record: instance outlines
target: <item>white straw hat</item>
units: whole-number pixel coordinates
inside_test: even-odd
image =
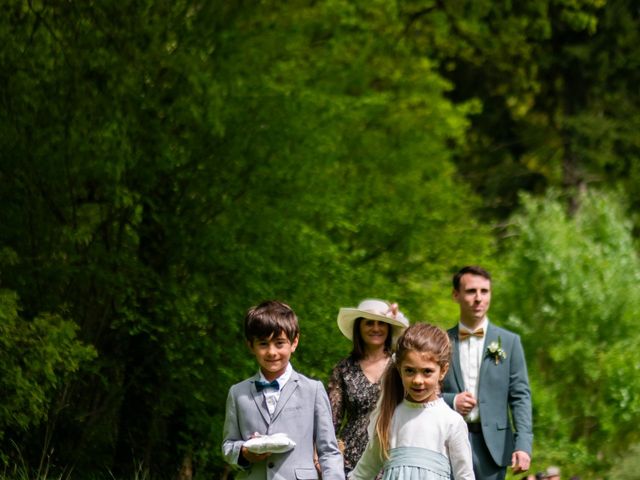
[[[560,468],[556,466],[549,466],[546,470],[544,478],[548,478],[556,476],[560,477]]]
[[[397,304],[390,304],[386,301],[375,299],[368,299],[361,301],[357,308],[340,308],[337,319],[338,327],[344,336],[353,342],[353,326],[357,318],[363,318],[385,322],[391,325],[392,329],[392,338],[395,340],[409,325],[409,321],[398,309]]]

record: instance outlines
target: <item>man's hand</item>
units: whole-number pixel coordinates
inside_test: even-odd
[[[527,471],[529,469],[531,460],[529,455],[523,451],[515,451],[512,455],[512,465],[511,465],[514,474]]]
[[[455,410],[462,415],[465,416],[473,409],[477,403],[477,401],[473,394],[465,391],[466,392],[462,392],[455,396],[454,402]]]

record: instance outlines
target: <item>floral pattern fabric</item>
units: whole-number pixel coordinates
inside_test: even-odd
[[[369,417],[376,405],[380,392],[380,382],[371,383],[362,370],[359,363],[352,358],[348,357],[340,361],[334,368],[328,384],[328,394],[331,405],[334,425],[337,437],[344,442],[344,451],[345,473],[350,472],[355,466],[365,449],[368,439],[367,429],[369,422]]]

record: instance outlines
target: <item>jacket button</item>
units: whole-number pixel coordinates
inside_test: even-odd
[[[273,462],[269,462],[268,465],[269,468],[273,468],[274,467],[274,463]]]

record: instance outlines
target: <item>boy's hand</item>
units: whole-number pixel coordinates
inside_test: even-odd
[[[264,460],[271,455],[271,452],[267,452],[260,454],[254,453],[250,451],[244,446],[241,449],[241,454],[248,462],[252,463],[256,463]],[[261,436],[257,431],[249,438],[255,438]]]
[[[241,450],[242,455],[245,459],[251,463],[256,463],[264,460],[271,455],[271,452],[268,452],[260,454],[253,453],[243,446]]]

